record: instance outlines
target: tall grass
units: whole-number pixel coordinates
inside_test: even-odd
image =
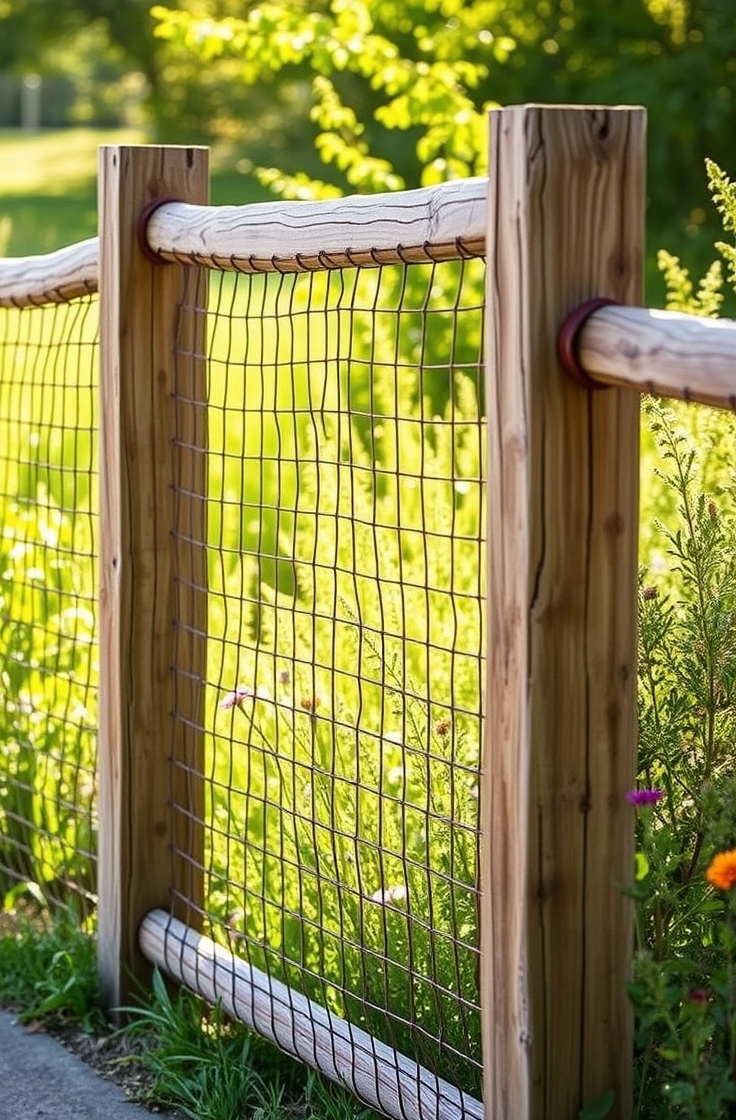
[[[344,276],[277,284],[259,321],[248,318],[263,280],[249,281],[242,295],[243,327],[213,326],[212,354],[227,353],[229,375],[211,384],[212,517],[210,527],[208,766],[212,830],[208,833],[209,905],[215,931],[256,964],[403,1049],[476,1091],[479,1057],[477,911],[478,766],[481,731],[483,523],[482,424],[478,400],[482,267],[418,271],[416,276],[369,274],[350,298],[362,314],[345,308]],[[464,286],[466,333],[461,345],[452,334],[452,311],[423,315],[430,284],[438,308]]]

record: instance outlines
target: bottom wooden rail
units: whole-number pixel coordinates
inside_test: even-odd
[[[148,912],[139,929],[139,945],[146,959],[210,1002],[219,1001],[226,1012],[289,1053],[355,1093],[364,1102],[399,1120],[483,1120],[483,1107],[480,1102],[318,1004],[257,969],[160,909]]]

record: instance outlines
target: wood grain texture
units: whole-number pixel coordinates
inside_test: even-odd
[[[594,380],[608,386],[630,386],[656,395],[700,402],[717,407],[736,408],[736,322],[703,318],[673,312],[629,307],[608,307],[597,312],[584,323],[579,338],[579,356],[582,367]]]
[[[0,259],[0,307],[25,307],[67,302],[71,299],[98,291],[98,238],[93,238],[48,254],[28,257]]]
[[[483,1120],[482,1104],[345,1020],[263,972],[159,909],[146,915],[140,927],[140,946],[147,959],[212,1004],[220,1000],[226,1012],[294,1056],[359,1095],[365,1102],[398,1120]]]
[[[205,549],[192,548],[182,562],[180,538],[205,541],[205,363],[191,358],[183,374],[188,405],[177,400],[179,371],[174,356],[183,268],[153,265],[137,248],[136,227],[140,211],[151,199],[172,194],[205,203],[208,189],[207,154],[203,148],[106,147],[101,150],[100,183],[101,402],[100,407],[100,635],[98,960],[104,1004],[110,1009],[125,1003],[134,980],[145,976],[149,969],[137,946],[137,928],[144,914],[155,905],[171,907],[194,924],[202,895],[202,760],[201,710],[206,648]],[[191,327],[184,347],[202,352],[201,339]],[[201,589],[199,596],[181,592],[182,580]],[[170,803],[182,805],[187,812],[172,813]]]
[[[484,252],[487,179],[477,178],[451,181],[437,186],[398,193],[360,196],[314,202],[279,202],[205,208],[177,203],[164,205],[154,213],[147,227],[147,240],[151,249],[164,260],[191,260],[246,272],[304,271],[355,265],[369,266],[394,262],[454,259],[463,255],[478,255]]]
[[[556,359],[556,331],[572,308],[593,295],[640,302],[643,249],[645,116],[643,110],[525,106],[492,112],[487,250],[487,340],[489,459],[488,581],[489,637],[483,792],[482,960],[486,1120],[571,1120],[586,1101],[614,1088],[617,1120],[631,1115],[632,1026],[626,990],[631,948],[631,910],[619,887],[632,875],[634,820],[624,794],[633,785],[636,750],[636,598],[638,495],[638,395],[620,391],[588,393],[565,376]]]

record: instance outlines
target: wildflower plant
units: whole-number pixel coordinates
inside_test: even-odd
[[[658,946],[647,929],[637,923],[637,947],[630,993],[637,1016],[637,1041],[640,1048],[638,1118],[688,1117],[696,1120],[723,1120],[736,1114],[736,988],[734,984],[736,955],[736,849],[715,852],[695,884],[690,882],[690,894],[698,900],[697,913],[691,901],[689,915],[691,919],[697,914],[689,944],[669,945],[661,927],[653,932],[661,938]],[[677,869],[669,866],[664,838],[669,834],[665,824],[654,819],[654,804],[639,801],[636,810],[640,815],[643,850],[638,853],[634,894],[638,914],[657,913],[662,900],[684,895],[677,885]],[[725,824],[723,808],[719,815],[717,805],[728,806],[731,830],[736,826],[736,814],[731,807],[736,784],[731,778],[719,790],[710,789],[703,800],[714,812],[715,833],[707,832],[704,847],[712,851],[715,834]]]
[[[650,479],[642,494],[639,610],[639,788],[628,796],[636,817],[637,851],[632,892],[635,910],[636,947],[630,990],[636,1021],[636,1120],[728,1120],[736,1115],[736,786],[733,762],[736,739],[736,478],[731,457],[736,434],[733,415],[681,405],[670,407],[648,401],[642,452],[644,477]],[[717,314],[721,302],[722,268],[716,263],[696,290],[676,257],[660,254],[670,308],[708,316]],[[736,230],[736,190],[725,175],[709,164],[710,183],[727,232]],[[720,245],[733,282],[733,252]]]
[[[733,747],[736,736],[736,527],[732,470],[725,449],[734,439],[733,418],[717,414],[698,417],[694,433],[691,416],[649,402],[646,413],[659,457],[658,478],[674,503],[664,520],[655,519],[639,590],[639,789],[628,796],[637,817],[638,847],[633,892],[636,915],[636,949],[631,990],[637,1025],[638,1120],[690,1117],[707,1120],[736,1115],[736,1070],[733,1047],[736,1006],[732,978],[734,956],[734,900],[727,877],[736,870],[736,783],[733,777]]]

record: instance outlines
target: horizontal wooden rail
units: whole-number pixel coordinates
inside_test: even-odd
[[[612,305],[597,309],[584,320],[572,345],[582,375],[597,386],[633,387],[653,394],[727,408],[736,408],[736,321],[717,320],[673,312]]]
[[[205,207],[172,202],[156,208],[147,221],[144,240],[159,260],[194,262],[217,268],[249,272],[294,272],[359,265],[364,267],[406,261],[444,260],[484,254],[488,181],[484,178],[471,178],[399,193],[358,196],[312,202],[272,202],[240,206]]]
[[[148,960],[211,1003],[220,1002],[225,1011],[284,1050],[359,1095],[366,1103],[392,1116],[408,1120],[431,1117],[435,1120],[482,1120],[483,1110],[481,1103],[343,1019],[257,969],[163,911],[155,909],[146,915],[139,930],[139,946]]]
[[[98,290],[98,239],[95,237],[45,255],[0,259],[0,307],[24,307],[66,302],[72,299]]]
[[[484,254],[487,178],[472,178],[394,194],[379,194],[313,202],[279,202],[215,207],[169,202],[152,211],[144,231],[150,251],[160,260],[198,263],[221,269],[254,272],[306,271],[355,265],[366,266],[406,261],[444,260]],[[93,238],[45,255],[0,259],[0,307],[24,307],[63,302],[98,290],[98,238]]]

